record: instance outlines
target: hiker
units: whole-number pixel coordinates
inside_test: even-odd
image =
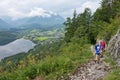
[[[101,47],[101,53],[102,57],[104,52],[105,52],[106,43],[103,38],[100,43]]]
[[[99,61],[99,57],[101,52],[101,48],[100,43],[98,40],[95,46],[95,53],[96,53],[95,57],[95,61]]]

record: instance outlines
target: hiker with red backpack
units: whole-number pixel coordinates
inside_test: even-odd
[[[102,56],[105,51],[106,43],[103,38],[100,43],[101,47],[101,54]]]

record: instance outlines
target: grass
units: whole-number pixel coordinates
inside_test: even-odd
[[[55,37],[36,37],[35,40],[38,41],[42,41],[54,38]]]
[[[113,69],[103,80],[120,80],[120,67],[117,67]]]
[[[109,53],[105,53],[109,56],[106,60],[105,58],[105,62],[110,63],[110,65],[112,69],[108,74],[103,80],[120,80],[120,67],[118,67],[116,66],[116,62],[110,57]]]
[[[79,65],[83,64],[88,61],[88,60],[92,58],[92,54],[90,50],[89,49],[90,45],[85,45],[81,47],[81,46],[76,43],[77,44],[70,43],[70,44],[63,47],[61,49],[59,54],[52,56],[47,55],[49,56],[47,56],[43,59],[39,61],[37,62],[39,63],[28,63],[29,65],[29,66],[21,68],[22,69],[17,69],[17,70],[10,73],[8,72],[4,73],[0,73],[0,80],[33,80],[34,78],[42,76],[43,77],[47,80],[55,80],[61,76],[65,76],[69,73],[74,72],[74,71]],[[33,62],[31,61],[33,60],[29,61],[28,62]]]
[[[110,53],[107,52],[103,53],[106,54],[108,56],[105,60],[105,62],[110,63],[110,66],[113,67],[117,64],[116,63],[112,58],[111,56],[110,58]]]

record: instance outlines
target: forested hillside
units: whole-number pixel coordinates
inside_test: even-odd
[[[90,46],[91,44],[95,44],[97,39],[105,39],[107,43],[114,34],[115,36],[115,34],[120,27],[120,0],[109,0],[102,0],[101,5],[102,6],[98,8],[94,14],[92,14],[90,9],[88,8],[85,9],[83,13],[77,13],[74,9],[73,18],[68,17],[64,24],[66,27],[66,31],[65,35],[64,40],[61,40],[55,43],[51,43],[43,45],[38,45],[37,47],[30,51],[23,57],[22,54],[18,57],[19,56],[14,56],[4,60],[1,60],[0,73],[0,80],[62,80],[63,77],[64,79],[65,80],[69,80],[68,74],[72,73],[81,65],[93,58],[92,53],[90,50]],[[116,75],[114,74],[118,75],[111,79],[112,80],[119,79],[116,77],[119,77],[119,74],[116,74],[116,72],[114,72],[110,74]],[[104,79],[109,80],[110,80],[109,76],[106,78]],[[112,59],[108,60],[109,61]]]
[[[17,39],[17,33],[16,32],[8,31],[0,31],[0,45],[3,45],[8,44],[8,43]]]

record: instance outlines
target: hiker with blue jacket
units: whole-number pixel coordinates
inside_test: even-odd
[[[95,55],[95,61],[99,61],[99,59],[101,51],[101,46],[99,42],[98,40],[95,46],[95,53],[96,57]]]

